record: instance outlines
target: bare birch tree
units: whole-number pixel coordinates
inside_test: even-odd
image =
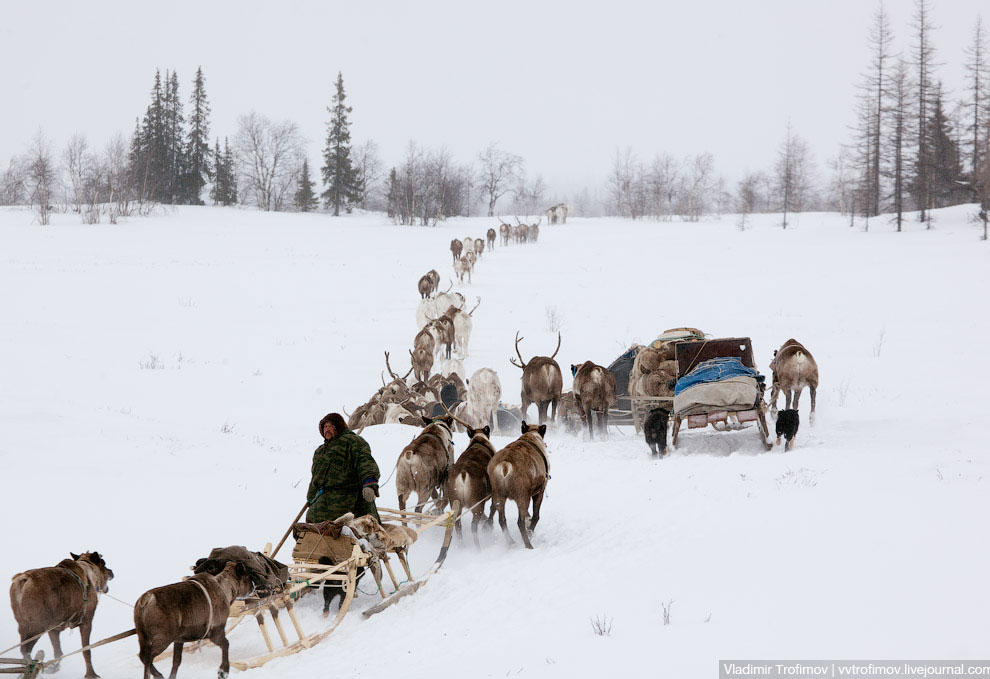
[[[290,121],[274,122],[253,111],[239,118],[238,130],[234,140],[234,148],[239,171],[247,191],[254,196],[257,207],[265,211],[280,210],[285,204],[286,198],[294,189],[302,163],[303,153],[302,139],[296,124]]]
[[[29,150],[27,172],[30,201],[37,208],[40,225],[46,225],[50,224],[50,216],[55,199],[55,192],[58,180],[55,162],[51,144],[40,130],[36,135]]]
[[[496,143],[492,141],[478,156],[480,163],[478,183],[483,196],[488,202],[487,216],[491,217],[495,215],[496,204],[499,198],[511,191],[518,185],[518,180],[523,161],[520,156],[501,150]]]

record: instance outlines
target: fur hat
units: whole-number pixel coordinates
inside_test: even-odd
[[[333,425],[338,436],[347,429],[347,424],[340,413],[329,413],[320,420],[318,429],[321,437],[323,436],[324,425],[329,422]]]

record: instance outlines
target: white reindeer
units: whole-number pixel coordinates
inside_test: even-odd
[[[478,428],[491,424],[493,433],[498,431],[497,416],[497,409],[501,396],[501,384],[496,372],[489,368],[481,368],[472,375],[467,384],[468,388],[467,401],[471,414],[477,416]]]

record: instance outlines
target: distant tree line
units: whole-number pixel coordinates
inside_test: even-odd
[[[34,205],[40,223],[47,224],[52,211],[74,211],[87,223],[144,213],[159,205],[250,205],[265,211],[322,211],[336,215],[358,209],[384,212],[398,224],[432,225],[455,215],[539,214],[563,197],[551,195],[540,174],[527,175],[524,159],[492,141],[467,163],[454,158],[445,147],[429,149],[411,140],[400,163],[387,165],[375,141],[352,142],[350,107],[341,72],[333,83],[319,175],[310,167],[305,141],[295,122],[272,120],[255,110],[241,116],[230,137],[211,136],[210,107],[202,68],[196,70],[189,99],[181,98],[177,72],[156,70],[145,113],[137,118],[130,139],[118,134],[99,150],[91,148],[84,134],[74,134],[59,154],[40,131],[25,153],[15,156],[0,172],[0,205]],[[806,142],[788,123],[771,167],[745,172],[731,189],[708,152],[679,157],[664,152],[643,160],[630,148],[616,150],[601,198],[585,189],[570,197],[577,214],[604,213],[636,219],[697,221],[709,214],[738,212],[742,229],[752,213],[780,213],[784,229],[795,212],[837,210],[868,227],[870,220],[886,214],[900,231],[905,213],[915,211],[930,225],[932,209],[965,202],[979,202],[985,234],[990,210],[990,72],[987,35],[980,19],[975,20],[971,41],[964,49],[966,90],[952,100],[938,77],[931,0],[916,0],[910,38],[900,52],[894,51],[894,34],[882,2],[876,7],[867,36],[870,58],[860,81],[849,142],[827,163],[828,176],[824,181]]]
[[[868,37],[871,58],[861,79],[851,139],[832,163],[833,171],[832,187],[833,207],[862,220],[868,229],[869,220],[886,213],[899,232],[902,228],[905,212],[917,211],[919,219],[931,228],[931,210],[972,201],[982,204],[980,216],[986,234],[987,210],[990,205],[990,73],[987,34],[979,16],[974,23],[970,43],[963,48],[965,88],[958,100],[950,100],[938,75],[934,36],[936,29],[930,0],[916,0],[908,39],[900,51],[894,51],[894,33],[882,1],[874,11]]]

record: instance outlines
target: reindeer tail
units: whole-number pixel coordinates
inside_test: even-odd
[[[506,478],[512,473],[513,469],[513,465],[508,461],[504,461],[498,465],[495,470],[498,475],[504,480]]]

